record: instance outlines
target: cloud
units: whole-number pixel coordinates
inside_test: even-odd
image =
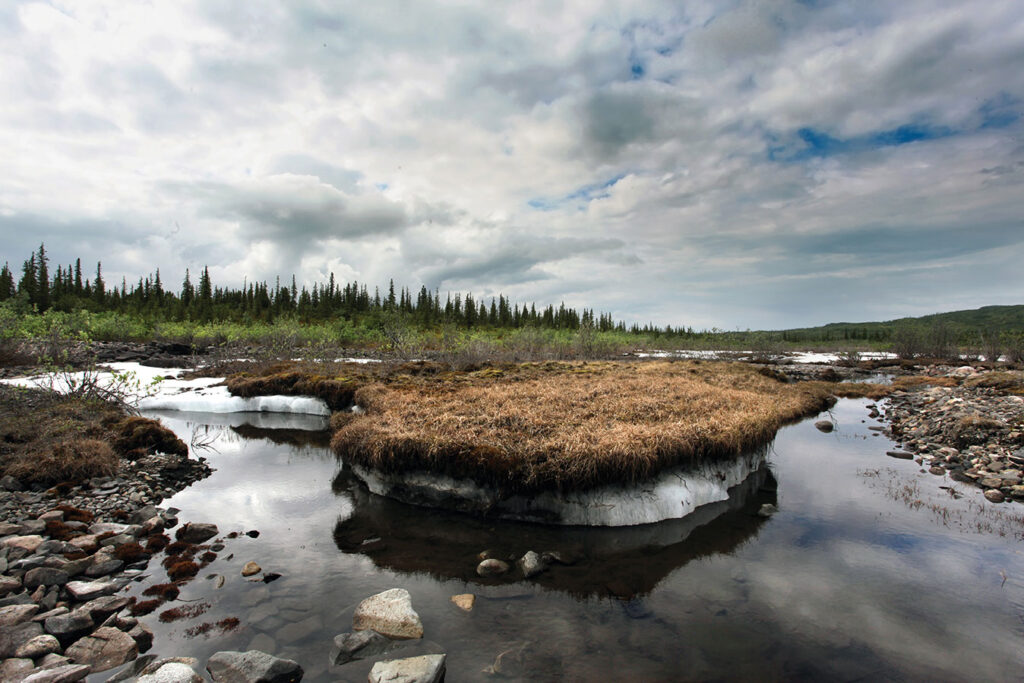
[[[0,190],[4,258],[19,263],[42,240],[58,260],[102,258],[117,279],[159,266],[167,279],[208,263],[214,276],[235,281],[295,276],[308,284],[329,273],[366,282],[453,287],[607,310],[630,321],[725,327],[778,327],[933,312],[956,302],[1018,303],[1012,289],[977,276],[986,272],[1013,280],[1012,258],[1023,251],[1024,163],[1023,9],[1007,0],[968,6],[924,2],[813,3],[781,0],[672,4],[653,1],[480,4],[378,2],[355,10],[313,2],[183,2],[143,8],[102,0],[87,5],[18,3],[1,8],[0,142],[7,154]]]

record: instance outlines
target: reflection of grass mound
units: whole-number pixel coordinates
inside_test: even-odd
[[[458,378],[370,385],[356,392],[355,401],[367,411],[339,428],[332,441],[333,448],[348,461],[390,473],[418,470],[472,480],[511,493],[556,489],[583,489],[615,482],[628,483],[645,479],[665,468],[699,460],[733,456],[769,442],[783,423],[819,412],[831,403],[829,387],[820,383],[786,384],[743,364],[687,362],[550,363],[487,369]]]

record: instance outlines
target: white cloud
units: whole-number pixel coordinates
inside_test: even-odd
[[[159,265],[166,281],[208,263],[215,278],[232,279],[355,277],[369,283],[433,284],[609,310],[629,320],[728,327],[774,327],[932,312],[953,304],[1012,303],[1013,257],[1024,256],[1022,235],[1024,12],[1014,3],[758,3],[565,2],[527,4],[378,3],[338,9],[305,3],[31,3],[0,9],[0,142],[7,158],[0,188],[3,258],[17,264],[43,239],[56,261],[102,259],[110,277],[137,276]],[[941,266],[947,274],[942,284],[929,275]]]

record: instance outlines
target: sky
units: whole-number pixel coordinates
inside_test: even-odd
[[[618,320],[709,329],[775,329],[847,321],[882,320],[1024,300],[1024,5],[1017,0],[860,2],[766,0],[758,2],[600,1],[452,2],[375,0],[371,3],[77,0],[45,3],[0,2],[0,258],[16,269],[42,241],[56,266],[80,256],[90,271],[101,260],[106,282],[135,281],[159,268],[165,285],[177,288],[186,270],[208,266],[215,285],[241,286],[244,280],[352,281],[453,291],[610,311]]]

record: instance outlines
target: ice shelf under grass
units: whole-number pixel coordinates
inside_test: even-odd
[[[651,480],[630,486],[611,485],[583,491],[547,491],[531,495],[504,496],[499,492],[465,479],[458,480],[421,471],[387,474],[360,466],[351,466],[352,471],[374,493],[418,505],[491,515],[509,519],[567,525],[600,526],[633,526],[686,517],[705,504],[726,500],[730,488],[739,484],[765,463],[767,447],[756,452],[729,459],[710,461],[664,471]]]

